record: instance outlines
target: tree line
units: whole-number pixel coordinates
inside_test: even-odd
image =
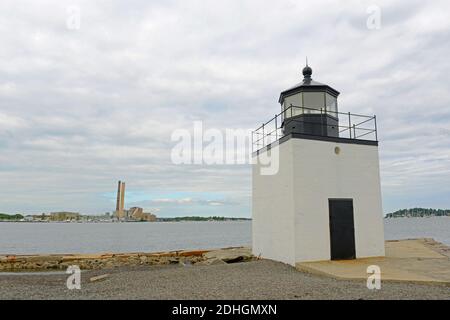
[[[24,216],[20,214],[8,215],[10,214],[0,213],[0,220],[6,221],[4,220],[13,221],[19,221],[23,219],[24,217]]]
[[[411,209],[403,209],[390,213],[386,215],[386,218],[411,217],[419,217],[440,216],[450,216],[450,209],[442,209],[420,208],[413,208]]]

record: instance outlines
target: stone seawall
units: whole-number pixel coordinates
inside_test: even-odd
[[[251,260],[255,258],[251,254],[250,248],[227,248],[215,250],[176,251],[152,253],[123,253],[115,254],[111,253],[99,254],[79,254],[57,255],[12,255],[0,256],[0,271],[59,270],[65,270],[72,265],[76,265],[85,270],[106,269],[124,266],[153,265],[184,264],[205,264],[228,263]]]

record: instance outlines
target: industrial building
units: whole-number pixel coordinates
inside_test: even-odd
[[[137,207],[133,207],[129,209],[125,209],[125,182],[119,181],[118,184],[117,192],[116,209],[114,213],[114,218],[118,221],[142,221],[153,222],[157,220],[156,215],[149,213],[144,212],[143,208]]]

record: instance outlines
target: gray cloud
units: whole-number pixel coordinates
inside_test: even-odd
[[[159,210],[160,216],[199,212],[206,215],[222,214],[250,216],[250,166],[177,166],[170,163],[171,133],[177,128],[192,128],[192,121],[201,120],[210,128],[253,128],[280,111],[276,101],[280,91],[300,81],[300,71],[307,54],[314,71],[313,77],[341,91],[340,110],[377,115],[379,120],[382,179],[385,210],[413,206],[450,207],[450,133],[450,94],[447,87],[450,82],[450,22],[445,15],[450,8],[447,1],[376,1],[382,11],[382,26],[380,30],[367,30],[366,25],[368,1],[302,3],[297,1],[147,1],[6,1],[0,4],[2,46],[0,52],[0,211],[13,212],[36,212],[67,209],[95,213],[113,210],[116,179],[126,180],[128,188],[150,195],[141,202]],[[187,208],[185,203],[173,203],[169,210],[151,203],[183,192],[220,193],[222,197],[205,201],[229,199],[233,204],[218,206],[195,203]],[[81,29],[69,30],[66,26],[67,8],[77,4],[81,10]]]

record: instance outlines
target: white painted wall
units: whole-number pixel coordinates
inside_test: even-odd
[[[354,207],[355,241],[357,258],[376,256],[384,256],[384,234],[379,171],[378,147],[374,146],[340,143],[302,139],[290,139],[279,146],[280,156],[280,172],[275,176],[259,176],[260,164],[253,165],[253,241],[254,253],[263,257],[288,263],[293,265],[297,262],[324,260],[330,260],[329,207],[328,209],[328,198],[352,198]],[[340,148],[339,156],[335,152],[336,147]],[[276,239],[276,243],[270,240]]]
[[[276,147],[279,152],[281,166],[276,175],[261,175],[261,164],[253,164],[252,210],[252,233],[253,241],[252,250],[254,255],[290,264],[295,264],[294,211],[294,196],[293,192],[294,188],[292,175],[293,167],[292,144],[286,143]]]

